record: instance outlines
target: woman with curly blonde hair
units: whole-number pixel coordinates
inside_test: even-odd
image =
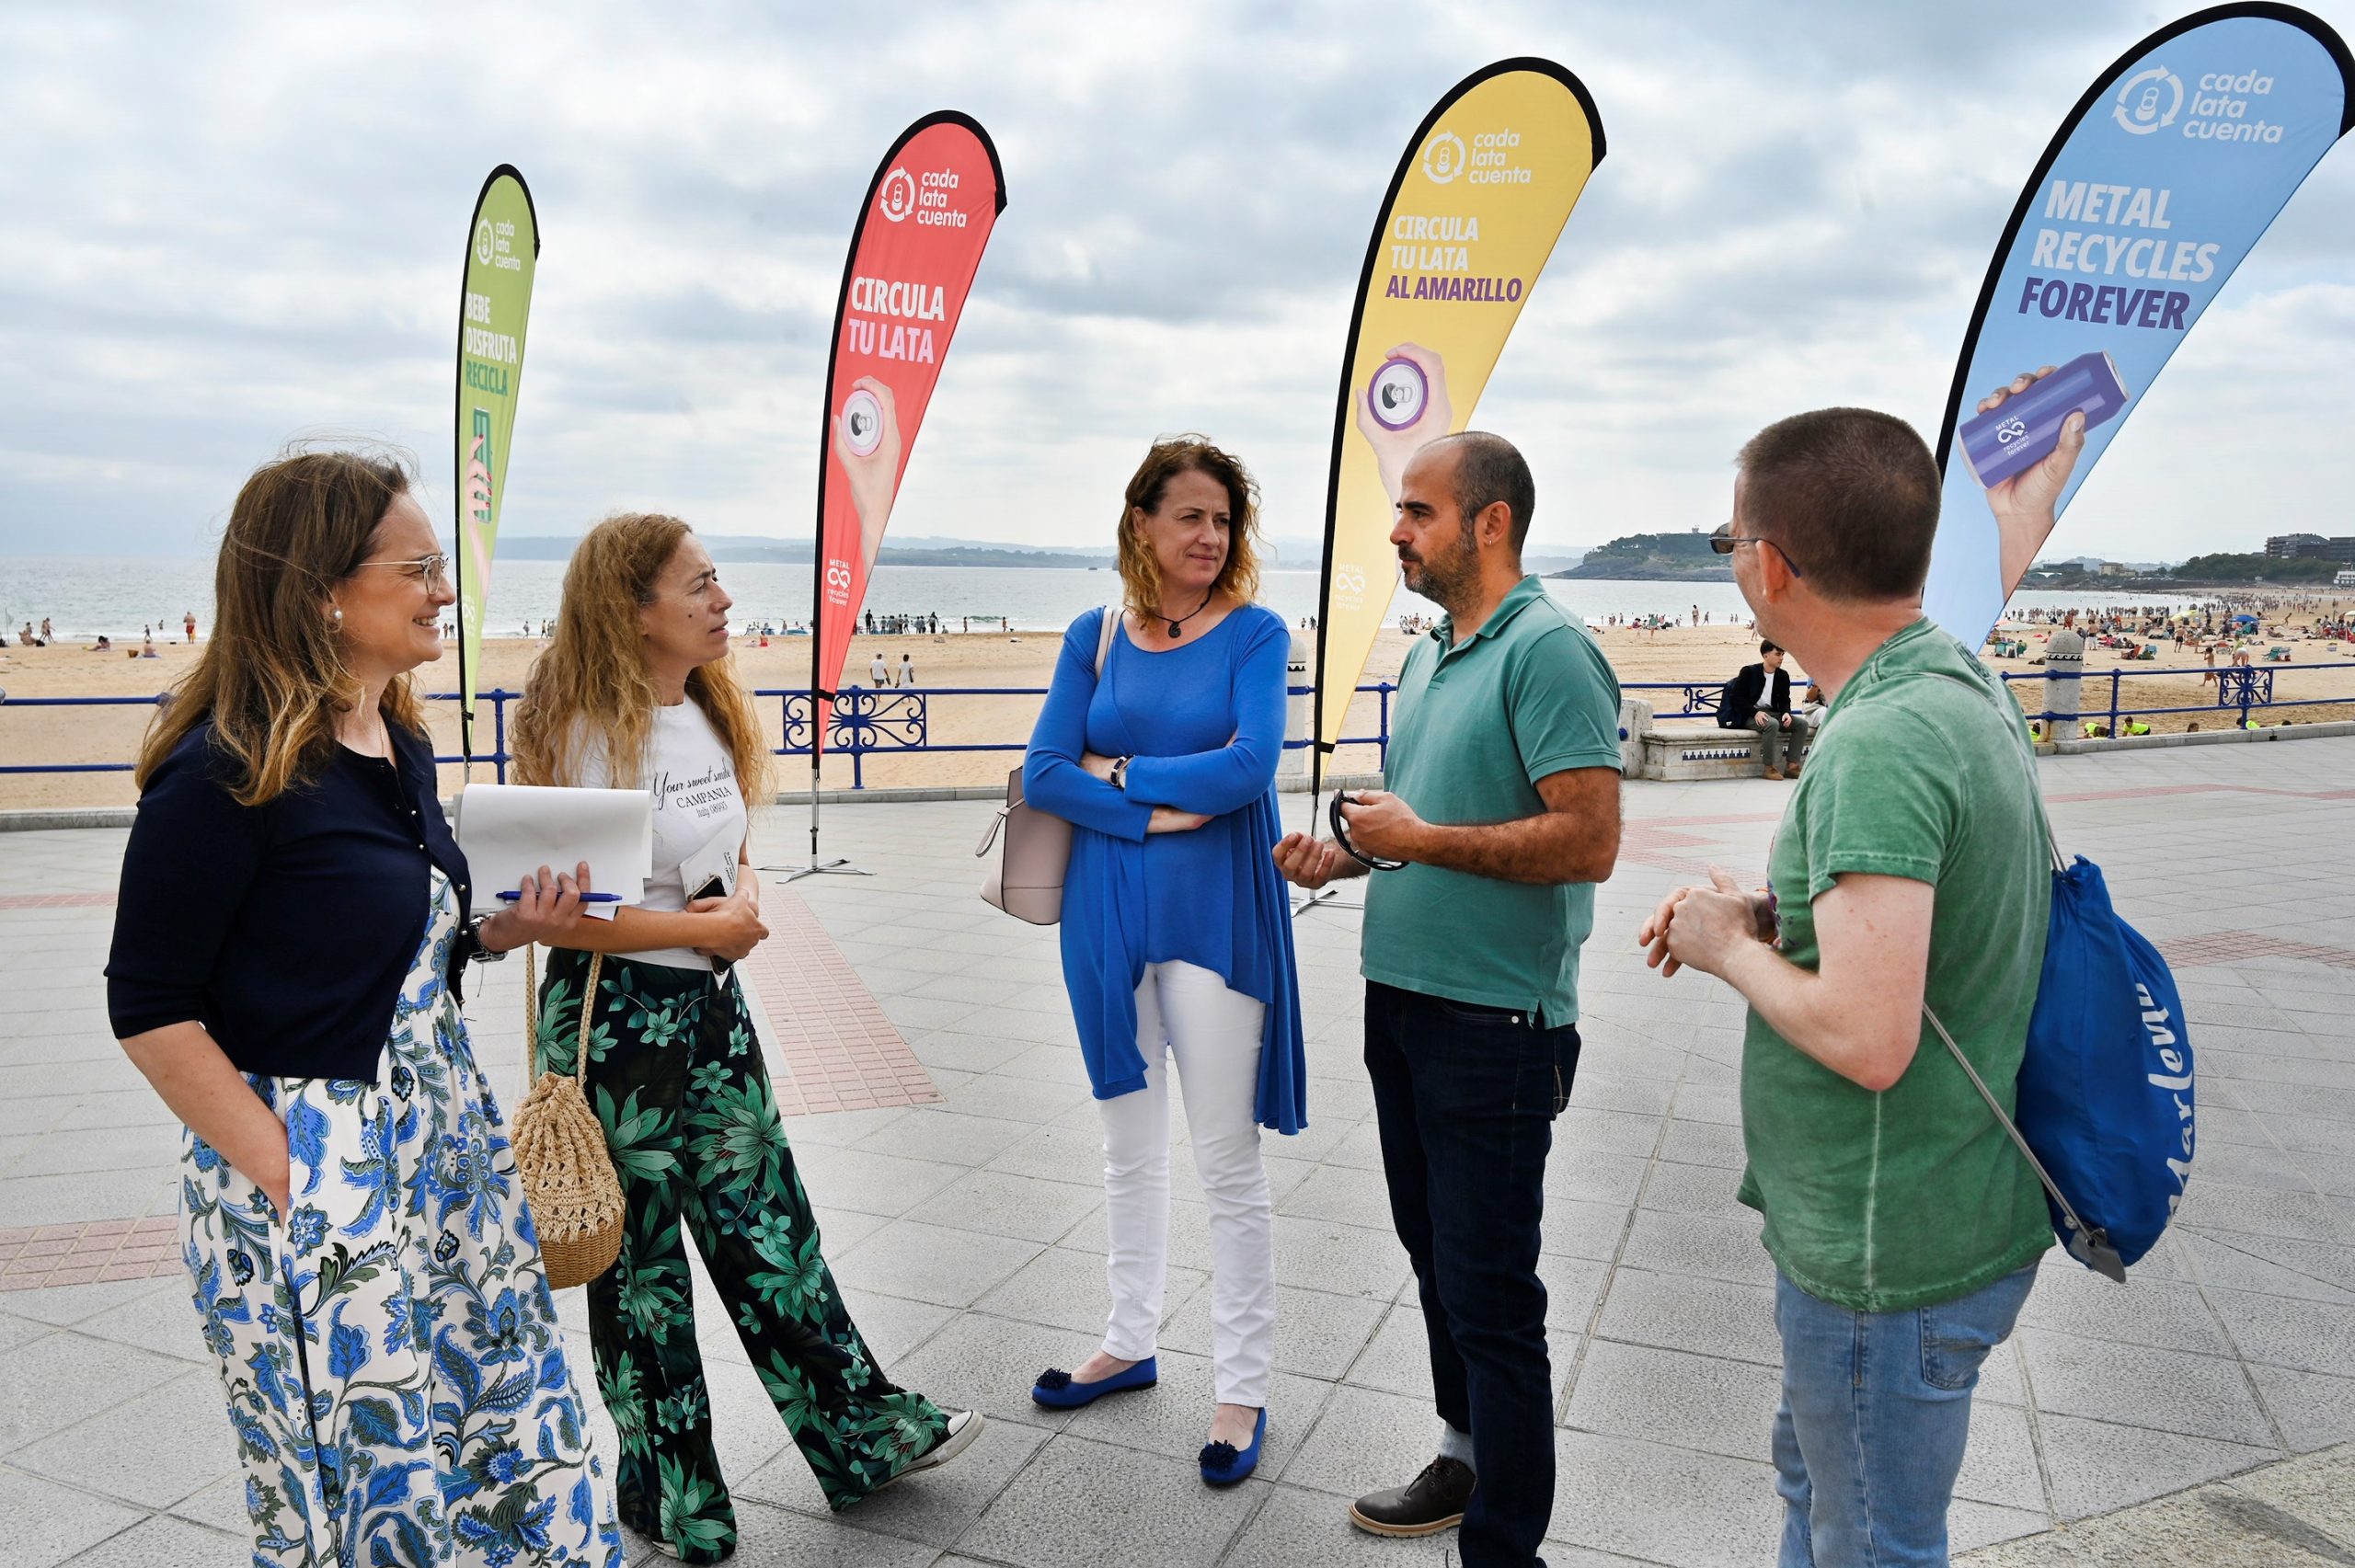
[[[678,518],[635,513],[606,519],[582,540],[569,566],[554,638],[534,666],[514,723],[517,773],[528,784],[649,789],[655,807],[653,868],[639,903],[612,910],[611,923],[582,921],[552,957],[540,999],[539,1052],[546,1068],[571,1070],[585,1005],[592,1009],[587,1085],[621,1175],[628,1213],[618,1264],[591,1286],[592,1341],[601,1393],[620,1436],[617,1490],[621,1520],[683,1561],[716,1562],[735,1550],[735,1521],[716,1451],[694,1320],[684,1240],[691,1233],[751,1359],[833,1508],[844,1509],[901,1475],[953,1458],[979,1434],[980,1414],[946,1412],[886,1378],[849,1316],[820,1251],[819,1233],[775,1107],[743,993],[730,968],[767,934],[746,849],[749,807],[764,798],[766,740],[729,656],[729,597],[704,546]]]

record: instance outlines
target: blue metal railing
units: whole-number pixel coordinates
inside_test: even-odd
[[[2258,709],[2355,706],[2355,697],[2284,696],[2277,693],[2275,676],[2288,671],[2324,671],[2355,677],[2355,664],[2268,663],[2199,670],[2182,668],[2083,672],[2000,671],[2005,683],[2062,680],[2107,681],[2108,707],[2070,715],[2025,709],[2027,717],[2051,726],[2057,721],[2104,718],[2110,735],[2117,735],[2122,722],[2151,715],[2230,712],[2243,727]],[[1012,687],[896,689],[854,687],[834,696],[828,750],[850,759],[854,790],[865,788],[864,763],[868,757],[935,752],[1022,751],[1025,740],[937,742],[930,737],[931,701],[936,698],[1045,697],[1046,688]],[[2124,681],[2211,675],[2217,687],[2214,701],[2184,706],[2140,706],[2125,701]],[[811,704],[808,692],[762,688],[751,693],[757,700],[776,700],[783,744],[771,749],[776,757],[808,756],[811,749]],[[1655,717],[1687,719],[1714,717],[1721,681],[1623,682],[1623,693],[1673,692],[1676,709],[1656,704]],[[507,748],[507,708],[521,693],[500,689],[478,693],[477,703],[491,709],[491,749],[473,760],[492,767],[502,784],[512,758]],[[1373,735],[1343,736],[1338,746],[1373,746],[1385,767],[1395,682],[1377,681],[1353,689],[1378,698],[1377,728]],[[154,706],[162,697],[19,697],[0,702],[0,712],[17,707]],[[0,774],[125,772],[136,765],[130,761],[75,763],[0,762]],[[435,692],[426,696],[429,702],[455,704],[456,692]],[[454,765],[465,761],[459,755],[440,755],[436,762]],[[1286,740],[1285,750],[1304,749],[1309,740]],[[1311,687],[1291,686],[1293,696],[1311,694]]]
[[[2355,706],[2355,697],[2284,696],[2276,692],[2275,675],[2290,671],[2320,671],[2355,677],[2355,664],[2269,662],[2246,666],[2083,671],[1995,671],[2007,689],[2017,683],[2064,681],[2107,681],[2108,705],[2069,714],[2020,704],[2028,719],[2050,726],[2057,721],[2101,720],[2114,737],[2122,722],[2156,715],[2230,713],[2236,726],[2246,727],[2256,709]],[[1656,718],[1714,718],[1722,682],[1623,682],[1622,692],[1671,692],[1680,705],[1673,710],[1656,704]],[[2124,682],[2138,680],[2186,680],[2212,678],[2217,690],[2213,700],[2188,705],[2158,706],[2133,704],[2126,700]]]
[[[1022,751],[1025,740],[963,742],[936,741],[930,738],[930,700],[944,697],[1046,697],[1047,688],[978,688],[936,687],[917,690],[850,688],[834,696],[826,750],[850,759],[854,789],[864,789],[864,763],[869,756],[942,752]],[[811,699],[808,692],[762,688],[750,693],[755,700],[776,700],[782,745],[772,748],[773,756],[809,756],[811,750]],[[507,747],[507,705],[522,694],[499,689],[477,693],[477,714],[484,704],[491,708],[492,747],[472,760],[493,768],[497,781],[504,784],[512,757]],[[155,706],[164,697],[22,697],[6,700],[0,707]],[[1343,736],[1339,745],[1373,745],[1385,765],[1393,682],[1382,681],[1355,688],[1378,696],[1379,727],[1373,736]],[[136,766],[128,761],[83,763],[0,763],[0,774],[129,772]],[[425,693],[427,702],[456,704],[457,692]],[[467,759],[453,754],[436,756],[436,763],[457,766]],[[1285,750],[1305,749],[1307,740],[1286,740]],[[1292,695],[1307,695],[1313,688],[1289,687]]]
[[[2276,695],[2275,675],[2289,670],[2326,670],[2344,675],[2355,672],[2355,665],[2268,663],[2199,670],[1998,672],[2005,683],[2051,681],[2077,681],[2080,684],[2079,713],[2027,712],[2026,717],[2045,724],[2047,739],[2072,738],[2053,734],[2051,727],[2057,721],[2082,721],[2102,716],[2102,709],[2084,710],[2084,681],[2108,681],[2107,735],[2118,736],[2120,723],[2153,715],[2228,712],[2236,714],[2235,727],[2247,727],[2253,711],[2258,708],[2355,706],[2355,697],[2285,697]],[[2121,685],[2125,681],[2172,676],[2179,681],[2194,674],[2213,678],[2217,691],[2213,702],[2177,706],[2151,706],[2125,703]]]

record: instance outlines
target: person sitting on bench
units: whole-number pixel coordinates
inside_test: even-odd
[[[1717,718],[1721,728],[1752,728],[1760,734],[1766,779],[1798,778],[1809,731],[1808,720],[1791,710],[1789,675],[1783,668],[1785,651],[1772,641],[1760,643],[1762,662],[1746,666],[1723,688]]]

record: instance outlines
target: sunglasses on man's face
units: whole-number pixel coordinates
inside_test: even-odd
[[[1775,549],[1782,557],[1794,578],[1803,578],[1804,574],[1799,566],[1781,545],[1763,537],[1734,535],[1731,532],[1732,524],[1729,521],[1714,531],[1709,537],[1710,547],[1716,555],[1730,556],[1738,547],[1744,545],[1763,545]]]

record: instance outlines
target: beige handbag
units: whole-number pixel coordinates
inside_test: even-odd
[[[545,1275],[551,1290],[588,1283],[604,1274],[615,1262],[623,1238],[626,1205],[602,1127],[587,1101],[583,1090],[602,955],[592,955],[581,999],[581,1019],[574,1074],[536,1073],[537,996],[532,947],[525,945],[525,1030],[528,1092],[514,1114],[512,1143],[523,1196],[538,1233]]]
[[[1059,924],[1063,890],[1071,846],[1071,825],[1067,820],[1027,805],[1022,793],[1023,768],[1016,767],[1008,775],[1005,807],[994,814],[974,853],[985,856],[1003,833],[1004,845],[1000,860],[985,878],[980,895],[986,903],[1037,926]],[[1121,612],[1118,606],[1106,605],[1094,669],[1099,681],[1106,667],[1111,639]]]

